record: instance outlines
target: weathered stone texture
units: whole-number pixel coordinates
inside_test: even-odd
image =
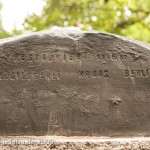
[[[144,135],[142,136],[150,135],[150,49],[150,45],[128,39],[120,36],[93,31],[89,32],[77,31],[58,30],[56,31],[48,31],[31,34],[5,40],[0,42],[0,134],[4,135],[37,134],[77,135],[96,135],[123,136],[128,135],[133,136]]]

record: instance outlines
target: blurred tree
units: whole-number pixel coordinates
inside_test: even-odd
[[[83,30],[98,30],[122,35],[130,37],[139,40],[143,41],[150,42],[150,0],[42,0],[46,2],[42,12],[40,16],[33,14],[29,15],[25,20],[24,25],[24,31],[19,31],[15,28],[13,32],[15,34],[20,34],[28,30],[35,31],[43,30],[48,29],[54,26],[62,26],[60,27],[75,26],[80,28]],[[1,18],[0,21],[0,37],[7,36],[7,33],[3,29],[1,23]]]
[[[79,27],[84,30],[97,30],[114,33],[130,37],[136,39],[144,41],[150,42],[150,0],[138,0],[63,0],[45,0],[46,2],[45,6],[44,6],[42,14],[39,16],[33,14],[27,17],[24,24],[26,30],[38,31],[41,30],[50,28],[53,26],[75,26]]]
[[[0,38],[1,38],[9,37],[10,35],[3,29],[2,22],[2,18],[0,13]],[[0,11],[2,9],[2,5],[0,1]]]

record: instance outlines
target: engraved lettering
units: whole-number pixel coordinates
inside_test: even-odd
[[[125,77],[129,77],[129,71],[127,70],[125,70]]]
[[[41,80],[45,79],[43,80],[49,80],[53,81],[51,80],[57,81],[55,80],[60,80],[60,77],[61,73],[59,72],[53,72],[55,71],[50,72],[46,70],[40,72],[34,71],[16,71],[4,72],[0,72],[0,81],[5,80],[13,80],[11,81],[18,80],[38,80],[43,79]]]
[[[102,54],[97,54],[97,59],[103,61],[103,60],[108,61],[113,60],[111,61],[118,59],[119,59],[123,60],[127,58],[127,55],[122,54],[118,53],[104,53]]]
[[[15,80],[15,73],[13,71],[10,76],[10,80]]]
[[[34,56],[31,54],[29,54],[29,58],[28,61],[30,62],[34,59],[32,57]]]
[[[100,56],[100,54],[98,54],[97,57],[97,59],[101,59]]]
[[[17,80],[19,80],[20,74],[19,76],[19,72],[16,72],[17,77],[16,75]]]
[[[29,71],[27,74],[27,79],[28,81],[31,77],[31,73]]]
[[[52,61],[54,56],[53,55],[49,55],[49,61]]]
[[[112,59],[117,59],[118,55],[118,54],[113,53],[112,55]]]
[[[39,73],[35,72],[33,74],[33,79],[36,80],[37,80],[38,76],[38,74]]]
[[[141,77],[141,70],[137,70],[137,77]]]
[[[101,77],[103,76],[103,74],[102,70],[99,70],[99,72],[98,76]]]
[[[4,77],[6,81],[7,80],[9,79],[9,74],[7,73],[6,72]]]
[[[135,70],[131,70],[131,77],[135,77]]]
[[[104,70],[104,77],[108,77],[109,75],[108,74],[108,70]]]
[[[146,73],[148,77],[150,76],[149,71],[149,69],[146,69]]]
[[[50,80],[51,80],[51,75],[48,71],[47,75],[47,79]]]
[[[58,61],[60,60],[60,56],[61,55],[57,54],[56,57]]]
[[[108,53],[106,56],[109,61],[111,58],[111,57]]]
[[[14,62],[19,62],[20,59],[19,58],[20,54],[16,53],[14,58]]]
[[[86,71],[86,77],[89,78],[89,71]]]
[[[87,57],[87,52],[83,52],[83,58],[86,59]]]
[[[46,62],[60,61],[58,62],[63,61],[61,62],[68,61],[78,61],[86,58],[87,52],[79,52],[71,54],[60,53],[56,52],[48,52],[42,53],[36,54],[38,53],[33,53],[29,52],[31,53],[20,53],[22,54],[16,53],[15,56],[11,56],[13,57],[11,58],[15,57],[14,58],[14,62],[18,63],[16,62],[31,62],[29,63],[34,62],[43,62],[48,63]]]
[[[132,77],[133,78],[145,78],[150,77],[149,70],[150,69],[140,69],[142,70],[138,69],[137,70],[133,69],[129,70],[131,69],[127,70],[126,69],[124,73],[126,74],[124,74],[126,78]]]
[[[103,60],[105,59],[105,55],[103,53],[101,56],[102,61]]]
[[[94,70],[93,77],[96,78],[97,76],[97,74],[96,70]]]
[[[79,71],[81,79],[82,77],[83,79],[84,71]]]
[[[109,77],[109,71],[107,70],[95,70],[91,71],[79,71],[79,78],[83,79],[86,78],[84,79],[89,79],[92,78],[90,79],[94,78],[92,79],[97,78],[105,78]]]
[[[81,53],[77,53],[77,59],[81,59]]]
[[[22,71],[21,78],[23,80],[27,79],[26,78],[25,72]]]
[[[21,55],[21,60],[24,61],[25,61],[26,57],[26,56],[23,52]]]
[[[0,80],[2,80],[2,73],[0,71]]]
[[[74,55],[70,54],[69,60],[73,60],[73,56]]]
[[[57,77],[56,73],[53,73],[52,76],[52,80],[57,80]]]
[[[143,70],[141,70],[143,78],[144,77],[146,77],[146,72]]]
[[[40,79],[44,79],[44,72],[40,72]]]
[[[60,77],[61,73],[59,71],[58,74],[57,80],[60,80]]]
[[[65,55],[64,53],[63,58],[66,62],[66,54]]]
[[[35,60],[38,61],[39,54],[35,54]]]
[[[81,59],[81,53],[77,53],[77,59]]]
[[[43,54],[42,60],[43,59],[46,63],[46,54]]]

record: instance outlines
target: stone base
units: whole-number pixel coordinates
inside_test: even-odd
[[[14,150],[19,149],[23,150],[28,149],[36,150],[43,149],[65,150],[67,149],[74,150],[78,149],[79,150],[90,150],[129,150],[150,150],[150,138],[146,138],[142,137],[138,138],[116,138],[96,137],[71,137],[53,136],[11,136],[7,137],[0,137],[0,149],[3,150],[10,150],[10,149]]]

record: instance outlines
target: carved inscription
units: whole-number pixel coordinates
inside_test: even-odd
[[[39,71],[41,72],[35,71],[27,71],[21,70],[23,71],[16,71],[4,72],[0,72],[0,80],[43,80],[41,79],[46,80],[52,81],[55,80],[60,80],[60,76],[61,74],[60,72],[56,72],[52,71],[52,72],[44,70],[45,71]]]
[[[66,62],[68,63],[72,61],[80,61],[84,60],[88,61],[89,59],[91,62],[91,57],[89,53],[82,51],[84,52],[74,52],[70,53],[66,52],[53,52],[45,51],[41,53],[31,51],[31,52],[22,51],[20,52],[16,52],[16,53],[12,55],[8,55],[14,63],[34,63],[39,63],[62,62]],[[60,80],[60,77],[61,73],[59,72],[43,70],[45,71],[24,71],[22,67],[19,71],[6,71],[4,72],[0,71],[0,80],[41,80],[43,79],[49,81],[56,80]],[[79,75],[79,79],[96,79],[107,78],[111,76],[109,75],[116,75],[106,69],[102,69],[96,70],[98,69],[89,70],[87,67],[87,70],[83,69],[75,73]],[[102,61],[100,62],[107,61],[105,62],[116,60],[126,60],[128,57],[128,55],[122,52],[113,52],[107,51],[104,53],[98,53],[94,55],[92,55],[93,57],[93,61],[98,60]],[[123,78],[131,78],[129,77],[136,78],[145,78],[150,77],[150,74],[149,69],[126,69],[125,71],[124,69],[124,74]]]
[[[84,79],[98,78],[105,78],[109,77],[109,71],[107,70],[95,70],[91,71],[87,70],[81,70],[83,71],[79,71],[79,78]]]
[[[16,52],[16,53],[12,55],[10,53],[7,57],[7,60],[10,60],[16,63],[21,62],[27,62],[31,63],[38,62],[46,63],[57,62],[63,62],[76,61],[87,60],[90,55],[86,52],[74,52],[70,53],[64,52],[46,52],[46,51],[42,53],[31,52],[27,52],[24,51],[20,52]],[[105,53],[101,53],[95,54],[93,59],[94,61],[96,57],[96,60],[104,61],[108,62],[106,61],[122,60],[126,60],[128,56],[127,55],[123,53],[111,52]]]
[[[108,53],[98,54],[97,57],[98,60],[103,60],[107,61],[112,60],[117,60],[118,59],[125,60],[127,57],[128,56],[122,53],[117,53],[113,52],[115,53]]]
[[[81,60],[86,59],[86,54],[88,53],[84,52],[72,53],[71,54],[67,53],[56,53],[58,52],[48,53],[50,52],[38,53],[31,52],[29,53],[23,52],[21,53],[15,53],[15,55],[11,57],[15,58],[14,59],[14,62],[47,62],[62,61],[70,61]]]
[[[129,69],[124,71],[125,78],[131,78],[129,77],[138,78],[145,78],[150,77],[150,69]]]

